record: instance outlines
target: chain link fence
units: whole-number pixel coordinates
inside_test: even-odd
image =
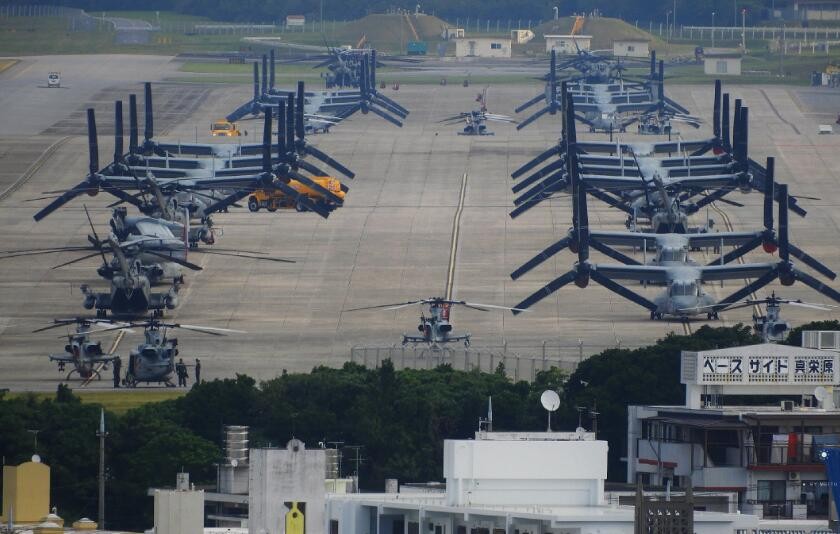
[[[432,346],[422,345],[412,346],[352,347],[349,361],[370,368],[377,368],[386,360],[390,359],[396,369],[432,369],[441,365],[449,365],[458,370],[468,371],[493,372],[503,365],[506,375],[514,381],[534,381],[538,373],[555,367],[569,374],[573,373],[581,361],[604,350],[616,348],[635,348],[622,345],[590,345],[583,342],[573,345],[553,345],[546,342],[537,346],[515,346],[507,345],[476,347],[450,346]]]

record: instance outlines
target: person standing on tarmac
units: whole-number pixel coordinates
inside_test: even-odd
[[[112,360],[113,380],[113,388],[120,388],[120,382],[121,360],[119,356],[117,356]]]
[[[178,387],[187,387],[187,377],[188,377],[186,365],[184,363],[182,357],[176,365],[176,372],[178,376]]]
[[[199,359],[197,357],[195,360],[195,384],[200,384],[201,363]]]

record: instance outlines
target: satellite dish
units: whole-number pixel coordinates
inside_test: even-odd
[[[237,459],[232,459],[231,462],[231,466],[233,467],[237,467],[239,463]]]
[[[826,400],[828,397],[828,392],[826,388],[822,386],[817,386],[814,391],[814,395],[818,401],[822,402]]]
[[[540,401],[542,405],[547,411],[551,412],[555,411],[559,408],[560,404],[560,400],[559,396],[555,391],[551,390],[545,390],[541,395]]]
[[[38,454],[34,454],[31,458],[31,461],[35,463],[40,463],[41,461],[41,459],[39,455]]]

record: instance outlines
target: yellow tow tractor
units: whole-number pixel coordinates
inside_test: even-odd
[[[230,122],[226,120],[222,119],[216,121],[211,124],[211,135],[213,136],[234,137],[242,135],[240,131],[236,127],[235,123]]]
[[[279,209],[289,209],[293,208],[300,212],[307,211],[306,207],[301,205],[278,189],[266,190],[261,189],[253,192],[248,199],[248,209],[252,212],[258,212],[262,207],[273,213]],[[316,202],[324,205],[331,211],[341,205],[327,199],[321,194],[296,180],[290,180],[289,186]],[[324,176],[320,177],[314,177],[311,179],[343,200],[345,195],[340,181],[332,177]]]

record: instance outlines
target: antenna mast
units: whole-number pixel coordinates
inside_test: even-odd
[[[96,435],[99,437],[100,444],[99,467],[98,482],[99,480],[98,505],[98,530],[105,530],[105,439],[107,435],[105,428],[104,409],[101,409],[100,426]]]

